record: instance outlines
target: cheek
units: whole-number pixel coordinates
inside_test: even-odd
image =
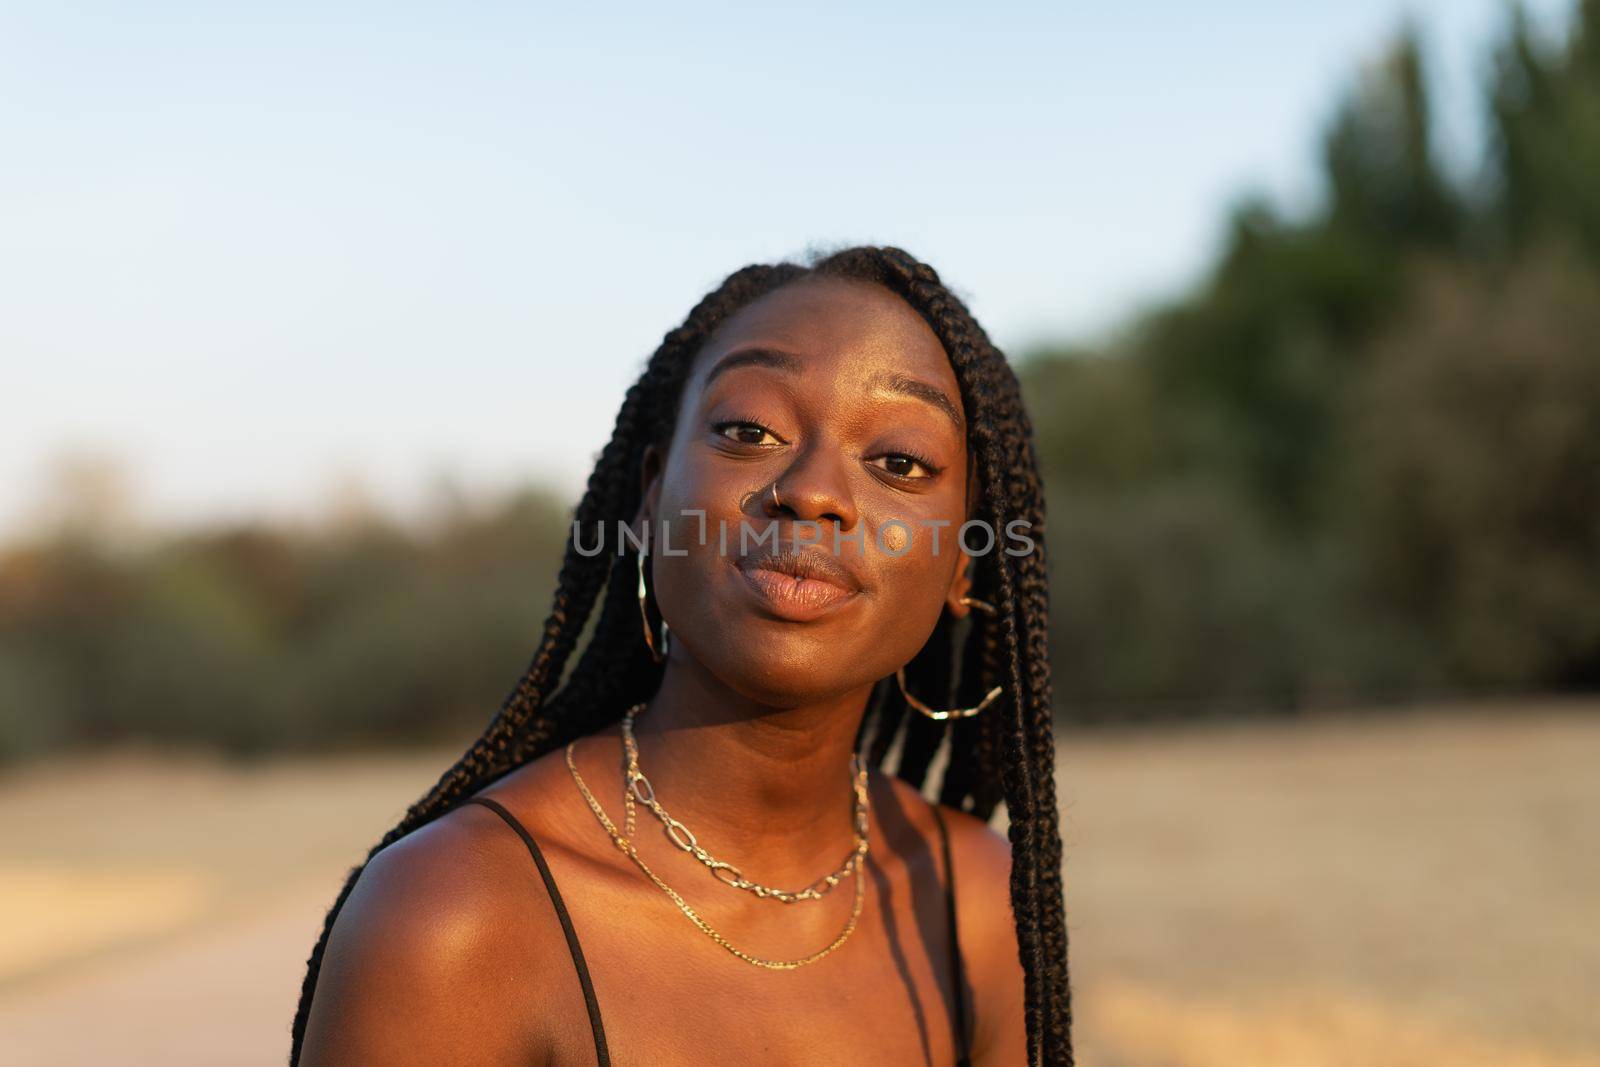
[[[739,503],[743,489],[707,476],[707,472],[690,464],[679,464],[663,479],[651,523],[654,557],[655,594],[664,614],[682,630],[720,629],[719,600],[728,593],[722,585],[737,574],[733,565],[739,553]]]
[[[873,639],[882,646],[873,650],[888,661],[887,673],[911,658],[922,647],[942,613],[959,557],[948,529],[942,530],[937,550],[932,542],[931,531],[927,526],[914,526],[909,531],[897,523],[883,526],[869,544],[877,585],[874,609],[877,633]]]
[[[941,544],[938,556],[913,535],[909,540],[912,549],[899,556],[884,555],[878,567],[880,585],[888,608],[936,614],[943,603],[952,578],[956,557],[950,554],[947,545]],[[906,534],[892,526],[883,533],[884,548],[890,551],[900,551],[893,546],[896,539],[906,539]]]
[[[708,459],[681,455],[677,462],[670,463],[663,475],[657,500],[657,523],[664,520],[671,524],[682,523],[687,513],[687,520],[698,528],[699,517],[689,512],[705,512],[714,527],[718,517],[736,521],[742,501],[751,490],[748,479],[735,479]]]

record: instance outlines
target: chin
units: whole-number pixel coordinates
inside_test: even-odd
[[[869,661],[854,648],[849,648],[819,632],[811,634],[793,630],[751,640],[748,630],[739,642],[723,641],[705,657],[698,656],[706,670],[747,699],[776,707],[789,707],[826,701],[875,682],[894,671],[893,665],[876,674],[874,666],[861,667]]]

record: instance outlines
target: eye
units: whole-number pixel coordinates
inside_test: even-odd
[[[760,423],[742,419],[724,421],[713,424],[712,429],[718,435],[740,444],[759,446],[783,443]]]
[[[895,477],[907,480],[921,480],[935,477],[940,471],[932,462],[916,455],[903,452],[891,452],[870,461]]]

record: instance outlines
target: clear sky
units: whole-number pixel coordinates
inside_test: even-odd
[[[89,450],[121,457],[150,519],[168,522],[319,509],[353,475],[402,509],[443,471],[477,490],[536,480],[576,493],[642,360],[706,289],[739,265],[852,242],[896,243],[935,264],[1013,356],[1041,340],[1092,336],[1193,277],[1211,252],[1229,202],[1253,188],[1293,205],[1313,199],[1316,134],[1340,91],[1410,11],[1427,30],[1448,146],[1469,166],[1488,42],[1504,19],[1500,0],[1227,0],[1129,3],[756,5],[464,3],[37,3],[0,5],[0,537],[27,522],[50,485],[50,457]],[[1544,25],[1561,27],[1571,0],[1531,2]]]

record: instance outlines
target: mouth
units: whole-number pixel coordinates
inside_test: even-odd
[[[861,586],[849,569],[836,559],[817,549],[798,552],[773,552],[766,555],[741,559],[737,564],[746,582],[771,615],[787,621],[803,622],[819,618],[856,597],[861,592]]]

